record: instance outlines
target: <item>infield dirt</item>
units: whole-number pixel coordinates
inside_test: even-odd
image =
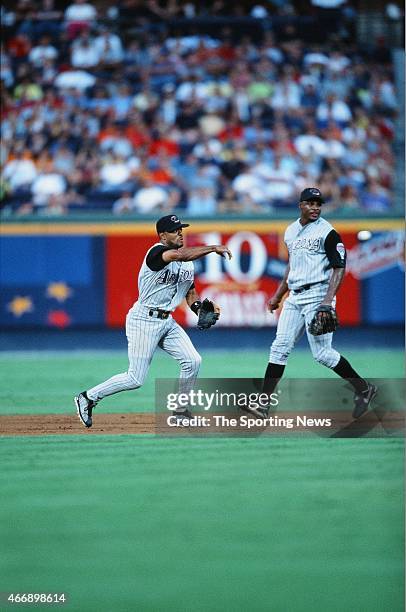
[[[0,416],[0,435],[18,436],[27,435],[99,434],[132,434],[155,433],[155,415],[151,413],[128,413],[126,414],[98,414],[97,419],[92,428],[86,429],[81,423],[76,415],[58,415],[54,414],[44,415],[8,415]]]

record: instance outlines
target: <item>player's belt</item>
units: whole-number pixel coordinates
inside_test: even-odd
[[[310,289],[312,287],[319,284],[322,284],[326,281],[320,281],[318,282],[312,283],[304,285],[303,286],[293,290],[291,291],[295,294],[299,294]]]
[[[154,317],[155,316],[160,319],[167,319],[171,313],[171,311],[168,311],[160,309],[150,309],[148,313],[150,317]]]

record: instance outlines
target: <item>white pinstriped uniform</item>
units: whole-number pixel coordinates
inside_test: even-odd
[[[316,221],[312,222],[302,226],[299,220],[289,225],[285,232],[284,239],[288,249],[289,253],[290,272],[288,278],[288,286],[290,290],[294,290],[305,285],[324,281],[329,282],[331,271],[324,247],[324,241],[327,236],[334,228],[330,223],[321,217]]]
[[[127,372],[116,375],[87,391],[88,398],[97,401],[120,391],[139,388],[144,382],[153,356],[158,346],[179,361],[181,368],[180,375],[181,383],[179,391],[183,392],[191,388],[198,374],[201,358],[183,328],[175,322],[171,315],[166,319],[157,318],[156,310],[151,317],[150,311],[157,308],[169,311],[173,311],[182,302],[193,283],[194,267],[192,262],[170,262],[160,271],[153,271],[146,264],[147,255],[152,248],[162,244],[157,243],[147,252],[140,270],[138,280],[139,297],[128,313],[126,319],[126,332],[128,343],[129,368]]]
[[[278,322],[276,337],[271,347],[269,361],[276,364],[285,365],[295,344],[306,331],[309,344],[314,358],[320,363],[330,368],[334,368],[340,360],[340,354],[332,348],[333,333],[326,334],[319,336],[314,336],[308,332],[308,326],[316,311],[326,294],[331,274],[330,264],[324,246],[325,239],[334,227],[320,216],[317,221],[302,226],[298,220],[291,224],[286,230],[284,239],[288,249],[290,269],[287,281],[290,292],[289,297],[285,300],[280,318]],[[297,294],[292,291],[312,283],[318,283],[307,290]]]

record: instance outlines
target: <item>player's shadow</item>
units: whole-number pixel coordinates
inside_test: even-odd
[[[378,387],[378,393],[372,402],[371,409],[358,419],[353,419],[351,401],[354,390],[350,384],[338,381],[287,381],[291,383],[290,394],[288,387],[287,401],[293,404],[296,397],[300,397],[302,408],[313,409],[327,416],[331,413],[324,408],[334,401],[337,410],[331,414],[336,425],[333,431],[326,428],[312,429],[312,432],[321,437],[334,438],[389,437],[398,437],[404,435],[405,421],[403,401],[404,395],[404,382],[397,379],[380,379],[374,381]],[[261,391],[260,381],[252,379],[252,383],[257,391]],[[275,406],[269,411],[269,416],[274,416],[279,410],[279,406]],[[298,382],[300,389],[296,388]]]
[[[404,420],[404,413],[398,401],[399,397],[397,381],[381,381],[378,382],[378,393],[372,402],[372,408],[357,420],[353,419],[328,437],[333,438],[359,438],[370,434],[374,437],[394,437],[403,436],[405,423]],[[347,389],[351,390],[350,386],[346,385]]]
[[[359,438],[366,435],[380,425],[381,421],[374,410],[368,412],[358,420],[353,420],[349,423],[328,437],[333,438]]]

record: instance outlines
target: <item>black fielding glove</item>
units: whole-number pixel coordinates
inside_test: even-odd
[[[328,333],[334,332],[337,328],[339,324],[338,318],[335,309],[331,306],[326,305],[322,305],[318,307],[318,308],[313,318],[308,327],[309,332],[313,335],[316,336],[322,335]]]
[[[220,314],[214,311],[214,303],[206,298],[202,303],[199,312],[197,325],[198,329],[205,330],[216,324],[219,318]]]

